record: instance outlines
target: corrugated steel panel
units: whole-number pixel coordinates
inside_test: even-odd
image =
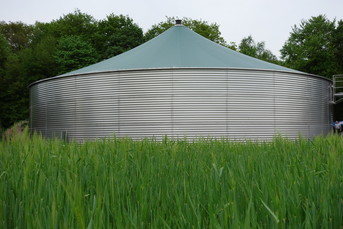
[[[80,75],[68,77],[61,77],[37,83],[32,85],[30,97],[31,125],[32,130],[39,131],[46,137],[67,135],[71,138],[78,140],[101,138],[116,135],[120,137],[128,136],[133,138],[154,137],[160,138],[166,135],[176,137],[221,137],[233,139],[270,139],[279,133],[290,138],[296,138],[300,134],[306,137],[311,137],[322,134],[326,134],[331,131],[331,118],[329,100],[329,89],[331,82],[327,80],[309,75],[274,71],[221,69],[175,69],[156,70],[122,71],[109,73]]]

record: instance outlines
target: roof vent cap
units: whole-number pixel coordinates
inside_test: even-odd
[[[176,19],[175,21],[175,25],[182,25],[182,20],[180,19]]]

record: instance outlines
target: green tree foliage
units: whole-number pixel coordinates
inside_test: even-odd
[[[5,37],[9,44],[11,48],[14,52],[17,52],[25,48],[29,47],[30,44],[33,38],[33,26],[27,25],[21,22],[9,22],[11,23],[0,22],[0,33]]]
[[[46,37],[34,44],[31,42],[29,46],[15,52],[11,52],[7,57],[3,65],[3,71],[1,71],[1,87],[2,85],[0,96],[0,121],[3,127],[6,128],[10,126],[16,121],[29,119],[29,90],[28,85],[33,82],[40,79],[53,76],[57,73],[56,68],[55,60],[52,58],[55,50],[55,39],[52,37]]]
[[[9,44],[5,37],[0,33],[0,83],[1,87],[0,92],[0,131],[2,128],[4,122],[5,124],[5,119],[4,121],[2,117],[4,117],[5,111],[4,113],[5,105],[4,101],[6,98],[5,99],[6,92],[5,94],[6,86],[6,81],[7,79],[5,77],[5,64],[10,57],[11,53]]]
[[[26,103],[28,100],[27,80],[25,77],[25,70],[24,63],[28,53],[29,53],[28,48],[32,40],[27,38],[31,35],[32,29],[22,23],[11,23],[7,24],[3,23],[1,24],[0,43],[0,83],[1,87],[0,92],[0,122],[1,128],[6,128],[13,124],[16,121],[26,119],[28,115],[28,107]]]
[[[265,48],[265,42],[257,42],[257,43],[253,40],[252,36],[249,36],[242,39],[240,44],[238,48],[239,48],[239,52],[265,61],[276,63],[278,62],[277,57],[274,55],[273,55],[271,51]]]
[[[334,49],[335,56],[337,63],[338,71],[337,73],[343,74],[343,20],[338,21],[338,25],[335,31],[334,30],[333,42],[335,50]]]
[[[334,37],[335,25],[335,21],[331,21],[323,15],[318,15],[320,16],[309,18],[311,19],[301,21],[299,26],[295,25],[292,29],[290,36],[284,45],[281,50],[282,58],[287,66],[302,71],[323,76],[330,78],[333,74],[337,73],[338,69],[335,53]]]
[[[0,109],[0,121],[4,128],[11,126],[15,121],[27,119],[29,113],[28,110],[28,83],[27,79],[25,77],[25,69],[23,64],[20,64],[26,60],[24,59],[28,56],[29,52],[25,50],[21,50],[19,54],[13,54],[9,56],[5,64],[5,70],[1,77]]]
[[[96,51],[89,42],[85,41],[79,36],[69,36],[61,39],[59,41],[55,55],[56,62],[58,66],[59,74],[60,74],[81,68],[94,63],[97,62],[98,58]]]
[[[31,54],[30,58],[26,64],[27,68],[27,76],[30,80],[30,83],[43,78],[51,77],[56,75],[58,70],[57,69],[58,65],[55,60],[54,57],[56,51],[57,41],[56,37],[49,36],[45,36],[37,42],[31,49]]]
[[[73,11],[75,12],[64,15],[57,20],[55,20],[49,23],[36,23],[35,30],[36,39],[38,43],[42,43],[43,47],[45,43],[50,43],[51,46],[49,54],[50,54],[49,58],[50,62],[58,67],[54,74],[60,73],[71,68],[67,68],[59,66],[62,63],[68,65],[64,62],[57,62],[56,56],[56,52],[60,50],[65,43],[69,41],[70,45],[70,48],[81,48],[76,45],[76,40],[80,40],[84,43],[87,43],[87,46],[93,46],[89,48],[96,53],[93,54],[97,56],[97,51],[93,47],[95,42],[94,39],[95,34],[97,31],[97,21],[90,15],[83,13],[79,10]],[[66,37],[79,37],[75,39],[74,46],[71,43],[72,38],[66,40]]]
[[[37,27],[44,32],[45,36],[47,34],[51,35],[56,38],[61,38],[65,36],[81,36],[85,40],[90,41],[90,42],[94,40],[94,35],[97,31],[97,21],[90,15],[83,13],[79,10],[77,10],[71,13],[64,15],[57,20],[55,20],[49,23],[38,23]]]
[[[138,25],[134,23],[132,19],[126,16],[121,15],[117,16],[118,15],[111,14],[104,20],[99,21],[98,25],[98,29],[96,35],[96,42],[95,46],[101,56],[101,59],[106,59],[116,55],[120,54],[137,46],[143,43],[143,31]]]
[[[9,44],[5,37],[0,33],[0,78],[4,73],[4,68],[5,62],[6,62],[8,58],[11,53]]]
[[[228,46],[224,39],[221,35],[221,33],[219,29],[219,25],[215,23],[208,23],[207,21],[188,19],[190,18],[183,18],[182,20],[182,24],[188,27],[197,33],[219,44],[224,46]],[[144,37],[144,40],[147,41],[157,36],[165,31],[171,27],[175,25],[175,17],[167,17],[167,20],[154,25],[147,31]],[[229,44],[234,48],[234,44]]]

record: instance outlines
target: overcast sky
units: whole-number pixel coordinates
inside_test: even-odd
[[[279,56],[279,51],[284,43],[288,38],[293,26],[300,23],[302,19],[308,20],[312,16],[317,16],[324,13],[330,20],[337,19],[343,19],[343,0],[176,0],[172,1],[156,0],[56,0],[0,0],[0,21],[12,22],[21,21],[28,24],[32,24],[37,21],[42,22],[49,22],[75,10],[79,9],[84,13],[90,14],[97,19],[102,19],[111,13],[127,15],[146,32],[151,26],[165,20],[166,16],[185,17],[193,19],[201,19],[210,22],[219,24],[222,35],[227,42],[234,42],[239,43],[243,37],[251,35],[255,41],[266,41],[266,48],[270,49],[275,55]]]

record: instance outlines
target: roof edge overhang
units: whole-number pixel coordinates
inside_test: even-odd
[[[62,75],[47,78],[36,81],[28,85],[29,88],[33,86],[42,82],[53,80],[78,76],[95,75],[102,74],[126,72],[146,71],[150,71],[171,70],[233,70],[256,71],[260,72],[262,71],[269,72],[288,73],[286,74],[298,75],[309,76],[326,80],[332,83],[332,80],[329,79],[325,77],[313,74],[301,72],[299,71],[286,71],[270,69],[265,69],[243,68],[236,68],[216,67],[166,67],[162,68],[153,68],[131,69],[112,70],[106,71],[97,71],[84,73],[80,73],[67,75],[62,74]]]

